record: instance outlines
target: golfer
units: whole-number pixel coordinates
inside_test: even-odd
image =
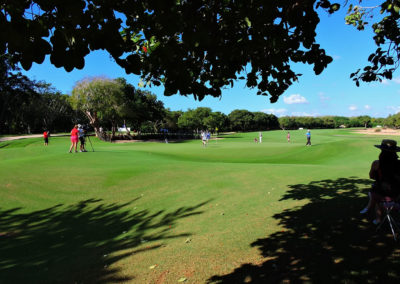
[[[47,146],[48,146],[49,139],[48,141],[49,135],[49,131],[45,130],[43,134],[44,140],[44,145]]]
[[[203,147],[206,147],[207,141],[207,137],[206,133],[202,131],[201,134],[202,141]]]
[[[77,144],[79,139],[78,136],[79,134],[78,125],[75,125],[73,129],[71,131],[70,136],[71,134],[70,140],[71,138],[71,145],[69,151],[69,153],[73,153],[72,152],[73,147],[75,149],[75,153],[77,153]]]
[[[307,141],[306,146],[311,146],[311,135],[310,130],[307,130],[306,137],[307,137]]]
[[[262,143],[262,132],[259,132],[259,143]]]

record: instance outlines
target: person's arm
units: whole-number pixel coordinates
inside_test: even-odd
[[[378,178],[379,161],[380,160],[376,160],[371,164],[371,168],[369,173],[369,177],[372,179],[377,180]]]

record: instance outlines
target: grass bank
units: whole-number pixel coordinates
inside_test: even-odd
[[[291,131],[291,143],[286,142],[286,131],[263,132],[263,143],[253,143],[259,132],[227,135],[203,148],[200,140],[177,143],[134,143],[114,144],[102,142],[92,138],[94,152],[69,154],[69,137],[52,137],[48,147],[44,147],[41,137],[0,143],[0,283],[55,283],[116,283],[120,282],[143,283],[176,283],[180,280],[190,283],[216,282],[223,283],[299,281],[324,282],[361,282],[398,279],[399,252],[388,234],[377,234],[372,226],[357,214],[366,202],[366,192],[372,182],[367,178],[370,164],[380,152],[375,146],[384,137],[355,134],[348,130],[312,130],[312,147],[306,147],[305,130]]]

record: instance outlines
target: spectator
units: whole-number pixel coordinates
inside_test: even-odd
[[[78,133],[80,144],[80,152],[87,152],[85,148],[85,131],[81,125],[79,124],[78,123],[78,127],[79,135]]]
[[[382,211],[378,203],[385,197],[389,197],[395,200],[399,200],[400,190],[400,162],[397,154],[400,150],[397,146],[397,142],[393,140],[383,139],[380,145],[374,145],[381,150],[379,159],[372,162],[369,174],[371,179],[375,180],[369,192],[369,204],[359,213],[364,214],[369,212],[375,209],[376,218],[373,222],[377,224],[381,222]]]

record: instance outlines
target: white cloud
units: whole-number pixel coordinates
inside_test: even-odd
[[[315,117],[320,115],[318,113],[314,113],[300,112],[292,112],[291,115],[294,116],[306,116]]]
[[[261,110],[262,112],[276,115],[276,116],[280,116],[284,115],[287,111],[287,109],[281,108],[277,109],[272,108],[268,109]]]
[[[391,83],[400,84],[400,77],[395,77],[397,78],[390,79],[392,80],[382,79],[381,84],[386,85],[390,85]]]
[[[393,106],[390,106],[386,107],[386,108],[391,111],[392,115],[393,114],[400,112],[400,106],[395,106],[397,107]]]
[[[392,80],[382,79],[381,84],[386,85],[391,85],[391,83],[398,84],[400,84],[400,77],[395,77],[397,78],[390,79]]]
[[[326,96],[324,92],[319,92],[318,95],[321,101],[331,100],[330,99],[330,97]]]
[[[371,108],[371,106],[370,105],[366,105],[363,107],[367,110],[370,110]]]
[[[351,111],[354,111],[358,109],[357,106],[353,105],[351,105],[351,107],[350,105],[348,109]]]
[[[340,60],[341,58],[342,57],[338,55],[334,55],[332,56],[333,60]]]
[[[308,103],[308,102],[305,97],[304,97],[299,94],[293,94],[291,95],[283,98],[284,103],[289,104],[303,104]]]

